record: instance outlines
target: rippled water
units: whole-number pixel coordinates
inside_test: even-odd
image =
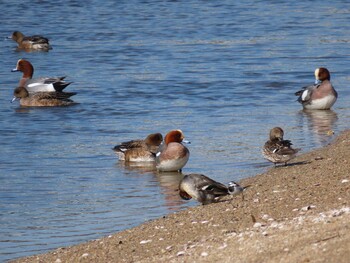
[[[349,127],[349,49],[350,4],[345,1],[306,1],[297,4],[290,1],[182,1],[46,1],[18,2],[1,1],[0,6],[1,37],[0,136],[0,261],[37,253],[107,235],[197,203],[181,201],[176,191],[177,185],[181,177],[177,174],[158,174],[150,168],[127,167],[117,161],[111,148],[119,142],[144,137],[150,133],[180,128],[192,143],[189,147],[192,156],[183,173],[199,172],[225,183],[261,173],[272,165],[262,158],[260,150],[271,127],[280,126],[284,128],[286,138],[305,151],[327,144],[332,138],[327,135],[328,130],[334,130],[336,134]],[[78,92],[74,99],[80,104],[67,108],[23,108],[9,102],[21,74],[11,72],[19,58],[29,59],[35,67],[35,76],[68,75],[67,79],[74,82],[66,90]],[[321,66],[328,67],[332,75],[332,81],[339,94],[339,98],[332,111],[303,113],[293,93],[304,85],[313,83],[313,70]],[[14,42],[4,39],[16,29],[26,34],[43,34],[51,39],[53,50],[47,53],[28,53],[17,51]]]

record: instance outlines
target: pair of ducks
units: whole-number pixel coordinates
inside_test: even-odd
[[[157,170],[165,172],[177,171],[181,171],[188,161],[190,153],[188,149],[181,143],[190,143],[184,139],[185,137],[181,130],[172,130],[166,134],[163,143],[163,136],[159,133],[150,134],[143,140],[134,140],[121,143],[113,148],[120,160],[127,162],[155,162]]]
[[[23,59],[19,59],[17,63],[16,68],[11,71],[15,72],[19,71],[23,73],[23,75],[19,82],[18,87],[14,91],[14,97],[12,101],[20,100],[20,106],[50,107],[48,106],[69,106],[75,104],[73,100],[70,99],[70,97],[77,94],[76,92],[62,92],[71,82],[64,81],[65,77],[47,77],[37,78],[33,79],[34,69],[33,65],[27,60]]]
[[[201,174],[190,174],[184,176],[179,185],[179,193],[181,197],[186,200],[193,198],[204,205],[207,204],[219,201],[223,197],[229,195],[234,196],[239,194],[243,194],[243,192],[248,186],[243,187],[232,181],[226,186],[207,177]],[[300,149],[293,149],[291,141],[283,139],[284,133],[283,129],[279,127],[275,127],[270,130],[269,139],[263,146],[262,153],[265,158],[276,165],[280,163],[287,164],[287,162],[294,158]]]
[[[150,134],[143,140],[134,140],[122,143],[113,148],[120,160],[127,162],[156,162],[157,171],[180,171],[188,161],[189,155],[188,149],[182,144],[184,137],[182,130],[172,130],[166,136],[162,145],[163,139],[161,133]],[[228,187],[202,174],[190,174],[183,177],[179,184],[179,193],[180,197],[186,200],[193,198],[204,205],[219,201],[223,197],[229,195],[235,196],[241,193],[250,186],[243,187],[233,181],[229,182]],[[288,161],[294,158],[299,149],[294,149],[291,147],[292,143],[288,140],[283,140],[284,132],[280,127],[276,127],[270,130],[270,138],[265,144],[262,151],[264,157],[275,164],[282,163],[286,165]]]

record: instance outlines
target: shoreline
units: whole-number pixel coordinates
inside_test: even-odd
[[[341,262],[348,262],[350,253],[350,130],[342,132],[330,145],[296,156],[287,167],[273,168],[273,163],[268,171],[240,181],[241,186],[252,185],[244,192],[244,201],[241,196],[227,197],[225,201],[204,206],[198,205],[142,224],[136,227],[118,232],[112,235],[65,248],[60,248],[44,254],[15,259],[9,262],[175,262]]]

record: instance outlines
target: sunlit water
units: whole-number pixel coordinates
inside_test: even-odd
[[[0,6],[1,37],[0,136],[0,261],[43,252],[55,248],[74,244],[107,235],[198,203],[181,201],[176,190],[181,176],[177,174],[158,174],[151,168],[126,167],[118,162],[111,148],[119,142],[144,137],[149,133],[160,132],[164,134],[171,129],[182,129],[189,140],[191,157],[183,172],[203,173],[219,181],[239,180],[265,171],[271,164],[262,158],[260,151],[271,127],[280,126],[285,130],[285,137],[292,140],[295,147],[302,148],[304,152],[328,144],[333,138],[326,134],[333,129],[336,134],[349,127],[349,101],[350,5],[344,1],[306,1],[297,3],[289,1],[206,1],[52,1],[15,1],[1,1]],[[21,73],[10,73],[19,58],[28,58],[35,67],[35,76],[50,76],[67,75],[67,79],[74,82],[66,90],[79,93],[73,99],[80,104],[66,108],[22,108],[10,102]],[[313,70],[321,66],[328,67],[332,75],[332,82],[340,96],[332,111],[303,113],[293,93],[299,88],[314,81]],[[43,34],[51,39],[53,50],[47,53],[27,53],[17,51],[14,42],[6,39],[15,29],[27,34]]]

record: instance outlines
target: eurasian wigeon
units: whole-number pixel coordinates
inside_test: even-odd
[[[204,205],[219,201],[223,197],[229,195],[236,196],[234,195],[242,194],[245,189],[250,186],[242,187],[237,183],[233,181],[229,182],[228,186],[213,180],[205,175],[199,174],[190,174],[184,176],[179,185],[179,194],[182,199],[189,200],[193,198]]]
[[[156,166],[158,171],[164,171],[168,172],[173,171],[180,171],[186,164],[189,159],[189,155],[190,155],[189,151],[181,142],[188,142],[184,140],[184,133],[180,130],[173,130],[166,134],[163,144],[160,144],[159,151],[156,155]]]
[[[22,87],[17,87],[14,91],[14,97],[12,100],[13,103],[16,100],[20,100],[20,106],[38,107],[42,107],[63,106],[70,106],[76,103],[69,98],[77,93],[71,91],[70,93],[64,92],[39,92],[29,93],[26,88]]]
[[[291,145],[292,145],[291,141],[289,140],[285,140],[283,139],[284,133],[283,129],[279,127],[275,127],[270,130],[269,138],[271,138],[265,143],[263,148],[262,151],[263,157],[270,161],[270,162],[274,162],[275,168],[277,163],[283,163],[287,166],[287,162],[296,156],[296,153],[301,149],[293,149]]]
[[[45,77],[37,78],[33,79],[34,68],[32,64],[27,60],[23,59],[19,59],[17,63],[16,68],[12,70],[12,72],[21,71],[23,74],[22,78],[21,78],[18,87],[25,87],[29,93],[34,92],[56,92],[54,91],[62,92],[63,89],[68,86],[72,82],[65,82],[64,79],[66,77]]]
[[[119,145],[115,146],[113,149],[121,161],[122,160],[128,162],[151,162],[155,161],[157,151],[159,146],[163,142],[163,138],[162,134],[158,133],[150,134],[143,140],[139,139],[140,140],[135,140],[123,142]]]
[[[298,100],[302,105],[304,109],[317,110],[328,110],[333,106],[337,99],[338,94],[332,85],[330,81],[330,73],[327,68],[321,68],[323,67],[315,69],[315,84],[310,86],[304,87],[294,95],[299,96]]]
[[[49,45],[49,40],[46,38],[40,35],[26,36],[22,33],[18,31],[14,31],[9,39],[10,38],[17,42],[19,50],[20,49],[27,50],[34,50],[47,51],[53,48]]]

